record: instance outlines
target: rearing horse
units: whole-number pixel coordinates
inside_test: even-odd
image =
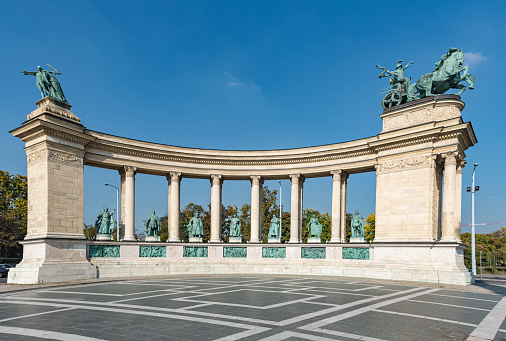
[[[466,81],[469,85],[469,89],[474,89],[474,84],[475,78],[470,74],[468,74],[468,66],[463,66],[464,60],[464,55],[461,49],[450,48],[447,54],[443,55],[440,61],[436,65],[435,70],[420,77],[417,82],[411,85],[408,90],[408,102],[416,99],[420,99],[428,96],[432,96],[442,94],[451,89],[462,89],[456,94],[458,95],[462,94],[466,89],[466,85],[460,84],[461,81]]]

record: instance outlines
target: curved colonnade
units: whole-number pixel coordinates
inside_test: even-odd
[[[471,124],[462,122],[461,114],[464,104],[456,95],[442,95],[416,101],[386,110],[382,113],[383,129],[378,135],[358,140],[321,146],[280,150],[250,151],[211,150],[179,147],[139,141],[110,135],[86,129],[68,107],[47,97],[36,103],[39,107],[28,116],[28,121],[11,133],[25,141],[28,160],[29,201],[28,234],[24,243],[25,257],[17,273],[37,266],[39,270],[46,259],[54,257],[54,253],[48,256],[48,240],[64,239],[76,249],[75,257],[83,259],[82,248],[78,249],[76,240],[83,238],[83,165],[119,170],[121,176],[122,198],[122,221],[125,225],[124,241],[134,241],[135,201],[135,173],[142,173],[168,177],[169,242],[179,242],[180,183],[182,178],[208,178],[211,183],[211,243],[221,243],[221,190],[223,181],[248,179],[251,183],[251,244],[259,243],[261,239],[261,187],[264,180],[291,179],[291,243],[301,243],[303,182],[305,178],[332,176],[332,242],[337,247],[344,239],[343,225],[346,208],[346,184],[348,176],[356,173],[376,171],[376,237],[372,247],[376,248],[370,265],[383,267],[399,261],[394,250],[404,253],[410,242],[446,248],[445,259],[439,262],[431,247],[421,253],[418,248],[406,262],[415,264],[428,255],[427,265],[432,269],[442,269],[455,275],[453,279],[436,280],[442,282],[469,282],[469,276],[464,274],[460,236],[460,205],[462,168],[465,164],[465,150],[477,142]],[[42,242],[45,246],[43,261],[26,251],[31,248],[36,253]],[[60,254],[60,262],[74,257]],[[40,279],[41,275],[31,275]]]

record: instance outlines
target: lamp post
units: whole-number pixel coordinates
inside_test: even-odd
[[[476,271],[476,260],[475,237],[475,212],[474,197],[475,191],[479,191],[479,186],[475,186],[475,172],[476,168],[479,164],[475,162],[472,175],[472,187],[467,187],[467,192],[471,192],[472,198],[472,228],[471,237],[472,259],[472,270],[473,276],[477,277],[476,276],[477,272]]]
[[[117,197],[116,210],[117,216],[116,220],[117,226],[117,240],[118,242],[120,237],[119,228],[119,188],[115,186],[105,183],[105,186],[109,186],[115,188],[117,192]]]
[[[282,188],[281,181],[279,181],[280,190],[279,205],[279,236],[281,239],[281,235],[282,227],[281,229],[282,217],[282,206],[281,202],[282,194]]]

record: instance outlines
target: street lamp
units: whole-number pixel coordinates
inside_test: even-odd
[[[282,212],[282,206],[281,202],[282,194],[282,188],[281,181],[279,181],[280,190],[279,205],[279,235],[281,238],[281,234]]]
[[[118,242],[120,237],[119,228],[119,188],[115,186],[105,183],[105,186],[109,186],[115,188],[117,192],[117,197],[116,210],[117,216],[116,220],[117,224],[117,240]]]
[[[479,186],[475,186],[475,172],[476,168],[479,164],[475,162],[472,175],[472,187],[467,187],[467,192],[471,192],[472,198],[472,230],[471,237],[472,259],[472,270],[473,276],[477,277],[476,276],[476,259],[475,238],[475,214],[474,195],[476,191],[479,191]]]

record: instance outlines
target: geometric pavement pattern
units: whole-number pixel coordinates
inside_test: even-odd
[[[83,340],[88,341],[113,340],[321,340],[506,340],[506,297],[498,294],[435,287],[359,281],[287,277],[265,277],[236,276],[230,277],[197,277],[126,281],[87,284],[5,293],[0,296],[0,340]]]

